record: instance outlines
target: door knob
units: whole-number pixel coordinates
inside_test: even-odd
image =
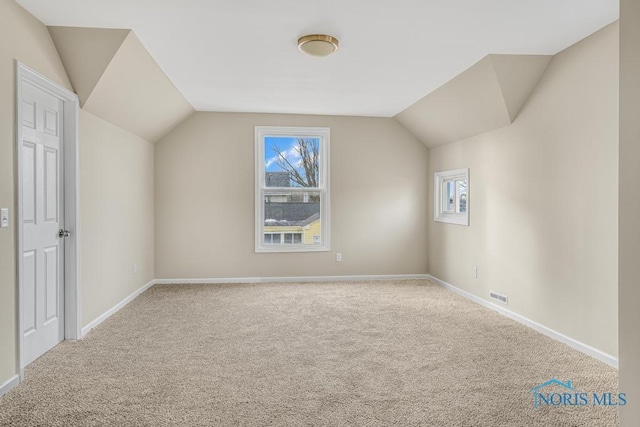
[[[72,234],[68,231],[63,229],[60,229],[58,233],[58,237],[61,238],[68,237]]]

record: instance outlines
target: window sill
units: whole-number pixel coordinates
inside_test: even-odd
[[[326,252],[331,251],[329,247],[322,245],[312,246],[290,245],[279,245],[276,247],[265,246],[255,247],[255,253],[293,253],[300,252],[298,253],[311,252]]]
[[[445,216],[437,216],[433,219],[437,222],[448,223],[457,225],[468,226],[468,217],[465,215],[447,215]]]

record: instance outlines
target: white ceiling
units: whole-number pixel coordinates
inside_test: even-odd
[[[16,0],[48,26],[70,26],[132,29],[171,80],[196,110],[211,111],[294,113],[375,116],[393,116],[409,106],[490,53],[527,54],[554,54],[619,18],[618,0],[235,0]],[[340,49],[335,55],[322,59],[305,56],[296,49],[298,37],[311,33],[327,33],[340,39]]]

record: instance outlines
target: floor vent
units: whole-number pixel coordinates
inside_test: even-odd
[[[508,304],[508,297],[505,295],[503,295],[493,291],[490,291],[490,298],[491,298],[495,300],[504,304]]]

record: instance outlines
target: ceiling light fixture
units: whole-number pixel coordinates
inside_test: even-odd
[[[338,50],[339,42],[337,38],[327,35],[317,34],[300,37],[298,41],[298,48],[300,51],[312,56],[321,57],[327,56]]]

